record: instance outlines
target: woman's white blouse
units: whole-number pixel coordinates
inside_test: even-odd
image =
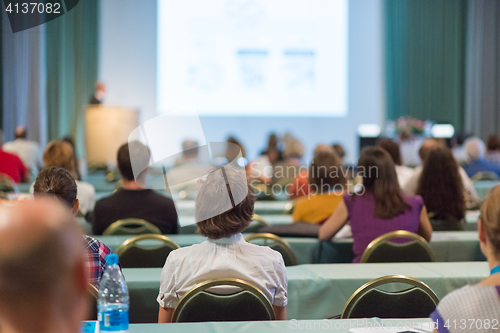
[[[215,240],[209,239],[202,243],[174,250],[170,253],[162,270],[159,294],[157,300],[160,306],[164,308],[175,308],[184,294],[198,284],[207,280],[219,278],[236,278],[251,283],[262,291],[273,305],[283,307],[287,305],[287,275],[283,259],[280,253],[265,246],[260,246],[246,242],[241,233],[228,237]]]

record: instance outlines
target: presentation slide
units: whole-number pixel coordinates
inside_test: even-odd
[[[347,115],[347,80],[348,58],[347,50],[348,0],[160,0],[158,11],[158,108],[161,113],[195,105],[200,115],[255,116],[328,116],[341,117]]]

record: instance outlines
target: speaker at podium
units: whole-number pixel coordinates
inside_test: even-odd
[[[86,155],[89,168],[93,169],[97,168],[104,167],[110,164],[115,165],[117,152],[120,146],[128,141],[128,137],[133,130],[139,126],[139,114],[138,110],[125,108],[117,106],[112,106],[97,104],[87,106],[85,112],[85,127]]]

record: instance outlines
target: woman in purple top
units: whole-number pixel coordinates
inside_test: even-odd
[[[354,262],[359,262],[366,247],[374,239],[386,233],[398,230],[406,230],[420,235],[429,241],[432,233],[432,228],[428,218],[426,209],[420,196],[410,196],[404,195],[399,186],[394,163],[388,153],[380,147],[368,147],[362,150],[358,163],[358,172],[363,180],[363,189],[355,194],[344,194],[343,201],[339,204],[334,212],[320,228],[319,235],[320,240],[330,240],[346,223],[350,223],[354,240],[353,249],[355,256]]]

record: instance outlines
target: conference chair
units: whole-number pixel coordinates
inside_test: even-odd
[[[285,266],[292,266],[297,265],[297,260],[295,255],[288,242],[277,236],[273,234],[269,233],[257,233],[245,237],[245,241],[250,242],[259,240],[258,245],[268,246],[272,249],[282,254]]]
[[[144,234],[128,239],[118,248],[116,252],[119,257],[119,261],[123,269],[124,268],[140,268],[163,267],[166,259],[170,252],[180,247],[164,235],[150,234]],[[150,244],[145,244],[147,242]]]
[[[436,261],[434,252],[427,241],[422,237],[416,234],[406,231],[400,230],[385,234],[375,239],[368,245],[363,254],[360,261],[362,263],[378,263],[401,262],[434,262]],[[397,239],[405,239],[405,242],[393,242]]]
[[[399,275],[390,275],[375,279],[365,284],[353,293],[349,300],[348,300],[341,316],[342,319],[357,318],[370,318],[374,317],[383,318],[427,318],[434,311],[439,300],[435,293],[423,282],[410,277]],[[396,283],[410,285],[410,288],[397,291],[390,291],[384,290],[377,288],[382,286]]]
[[[489,171],[480,171],[472,176],[471,179],[473,181],[498,181],[500,178],[496,173]]]
[[[98,292],[97,288],[93,285],[89,283],[88,287],[89,305],[87,316],[85,320],[91,321],[92,320],[97,320],[97,300]]]
[[[252,218],[252,222],[250,224],[243,232],[246,233],[254,233],[258,232],[261,228],[266,227],[271,225],[267,222],[260,216],[256,214],[253,214]]]
[[[11,200],[10,194],[12,194],[16,195],[19,191],[17,186],[13,179],[7,175],[2,173],[0,173],[0,199],[7,200]]]
[[[154,234],[161,234],[160,229],[151,223],[142,219],[132,218],[127,219],[119,220],[111,224],[102,234],[108,236],[113,235],[131,235]]]
[[[193,322],[236,321],[255,321],[274,320],[275,316],[274,311],[270,302],[261,290],[249,283],[239,279],[227,278],[206,281],[199,284],[186,293],[175,309],[173,315],[173,322]]]

